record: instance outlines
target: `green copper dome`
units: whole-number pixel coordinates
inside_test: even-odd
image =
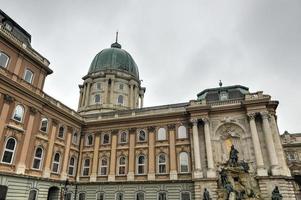
[[[138,79],[139,79],[139,75],[138,68],[135,62],[129,53],[121,48],[121,45],[116,42],[111,45],[111,48],[108,48],[101,51],[95,56],[90,66],[88,74],[93,73],[98,71],[110,69],[123,71],[128,73],[134,76]]]

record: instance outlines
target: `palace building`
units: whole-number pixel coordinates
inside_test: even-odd
[[[279,101],[272,100],[271,96],[260,91],[251,93],[246,86],[236,85],[206,89],[197,94],[195,99],[182,103],[148,107],[143,106],[144,97],[146,90],[141,84],[138,66],[131,55],[116,41],[108,48],[101,50],[87,66],[88,73],[83,76],[83,81],[79,87],[80,96],[77,111],[73,110],[45,93],[43,88],[46,77],[52,73],[49,61],[31,46],[31,35],[0,9],[0,200],[55,200],[59,199],[104,200],[201,200],[206,187],[212,199],[223,199],[222,194],[226,192],[221,187],[220,172],[228,163],[230,149],[233,144],[238,151],[238,162],[248,165],[248,172],[231,171],[234,178],[230,181],[234,188],[252,188],[252,192],[245,190],[248,195],[254,193],[262,199],[271,199],[273,189],[277,186],[284,200],[296,200],[293,179],[287,164],[278,129],[276,111]],[[242,185],[239,180],[248,179],[251,186]]]

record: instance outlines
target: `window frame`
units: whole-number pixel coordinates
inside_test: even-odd
[[[61,139],[64,139],[65,137],[66,130],[66,126],[62,124],[59,126],[57,137]],[[62,127],[63,129],[62,137],[60,137],[60,135],[61,131],[60,133],[61,129]]]
[[[86,135],[85,140],[85,146],[93,146],[94,142],[94,137],[93,133],[90,133]],[[89,136],[93,137],[92,138],[92,141],[90,145],[89,142]]]
[[[190,173],[189,164],[189,154],[185,151],[183,151],[179,153],[179,165],[180,171],[179,169],[180,173]],[[182,159],[181,161],[181,155],[184,155],[182,154],[186,154],[187,158],[187,171],[182,171],[182,167],[181,163]]]
[[[157,160],[157,173],[160,174],[167,174],[168,173],[167,166],[168,161],[167,158],[167,154],[165,153],[160,153],[159,155],[158,153]],[[160,156],[163,155],[164,155],[165,158],[165,162],[164,163],[160,163]],[[160,172],[160,165],[165,165],[165,172]]]
[[[1,159],[1,163],[3,164],[12,165],[12,164],[14,160],[15,154],[16,154],[17,142],[16,138],[12,137],[8,137],[5,142],[5,143]],[[11,159],[9,163],[8,162],[4,162],[3,159],[6,152],[7,151],[11,153],[12,153]],[[13,150],[9,149],[7,149],[7,144],[10,139],[13,139],[15,143],[14,145],[14,149]]]
[[[39,131],[44,132],[42,133],[47,133],[48,132],[49,120],[47,117],[44,116],[42,117],[41,118]],[[44,131],[43,129],[42,131],[43,119],[46,119],[47,124],[46,125],[46,130]]]
[[[180,200],[184,200],[182,196],[182,194],[187,193],[189,194],[189,200],[191,200],[191,192],[189,191],[181,191],[180,194]]]
[[[188,137],[187,131],[187,127],[183,125],[180,125],[177,130],[177,138],[180,139],[187,139]],[[180,128],[181,130],[183,128],[184,131],[185,129],[185,137],[183,137],[179,134],[181,134]],[[182,134],[184,134],[183,132]]]
[[[59,174],[60,173],[60,169],[61,165],[60,167],[61,159],[61,153],[57,151],[53,154],[53,156],[51,170],[52,173]],[[56,164],[58,165],[57,168],[57,172],[53,171],[53,167],[55,163]],[[58,154],[59,156],[59,161],[55,161],[55,155]]]
[[[99,94],[95,94],[94,97],[94,104],[101,104],[101,95]],[[99,101],[95,101],[97,100],[97,97]]]
[[[119,134],[119,142],[120,144],[124,144],[128,143],[128,132],[126,131],[120,131]],[[125,141],[122,141],[122,135],[125,134]]]
[[[137,131],[137,142],[141,143],[149,141],[148,140],[147,136],[148,136],[147,132],[143,129],[141,129]],[[140,136],[141,132],[144,132],[145,136],[144,140],[140,140]]]
[[[32,84],[34,79],[34,72],[28,68],[26,68],[24,72],[23,79],[24,81],[30,84]],[[30,72],[31,74],[30,80],[28,82],[26,79],[27,72]]]
[[[29,190],[28,196],[28,200],[30,200],[32,199],[29,199],[30,195],[30,194],[33,190],[35,192],[35,196],[34,200],[37,200],[38,198],[37,199],[38,195],[38,189],[33,188]]]
[[[99,200],[98,195],[103,195],[103,200],[105,200],[105,192],[101,191],[100,191],[96,193],[96,200]]]
[[[118,168],[117,175],[120,176],[126,176],[127,174],[127,156],[123,155],[121,155],[120,157],[119,155],[118,162]],[[125,159],[124,164],[120,164],[121,158],[124,158]],[[121,170],[119,169],[123,168],[124,166],[124,174],[121,174],[120,172]]]
[[[163,193],[165,194],[166,199],[164,200],[168,200],[168,192],[164,191],[158,191],[157,194],[157,200],[159,200],[160,194]]]
[[[42,168],[43,161],[44,155],[44,151],[43,147],[39,146],[38,145],[35,149],[33,158],[32,169],[37,170],[41,170]],[[38,149],[41,149],[42,151],[41,156],[40,158],[35,156],[37,155],[36,154]],[[40,164],[39,162],[39,168],[34,168],[35,160],[39,160]]]
[[[109,133],[103,133],[102,136],[102,142],[101,140],[102,145],[109,145],[111,140],[111,137]],[[105,138],[106,134],[108,137],[108,141],[109,142],[105,143]]]
[[[157,131],[156,137],[157,141],[166,141],[167,139],[167,133],[166,128],[162,127],[160,127]],[[160,138],[163,137],[162,133],[163,135],[164,133],[164,138]],[[161,130],[165,132],[163,132],[159,131]]]
[[[138,200],[137,197],[138,194],[143,194],[143,200],[145,200],[145,192],[143,191],[137,191],[135,194],[135,199],[133,200]]]
[[[76,131],[74,131],[72,135],[72,144],[77,145],[78,145],[79,139],[78,135],[79,137],[79,133]],[[74,137],[75,133],[76,135],[76,141],[74,141],[74,139],[75,135]]]
[[[122,105],[124,105],[124,96],[122,95],[118,95],[117,100],[117,104]]]
[[[136,166],[137,166],[136,170],[136,174],[139,175],[146,175],[146,171],[147,171],[146,167],[147,165],[146,161],[147,161],[146,155],[142,154],[139,154],[136,159]],[[143,164],[139,163],[139,159],[142,155],[144,158],[144,162]],[[143,173],[139,173],[139,167],[143,167]]]
[[[116,195],[121,194],[122,194],[122,200],[124,200],[124,192],[119,191],[115,193],[115,200],[120,200],[116,198],[119,197]]]
[[[9,64],[10,58],[11,57],[2,51],[0,51],[0,58],[2,54],[3,55],[7,58],[5,65],[6,66],[0,66],[1,67],[6,68],[7,69]]]
[[[25,107],[21,104],[17,104],[14,109],[14,111],[12,117],[13,120],[19,123],[22,123],[24,119],[25,111]],[[15,116],[17,112],[16,108],[17,109],[18,108],[22,108],[22,112],[23,112],[21,117],[20,118],[22,119],[19,120],[15,118]]]
[[[99,165],[99,176],[106,176],[108,175],[109,163],[109,158],[105,156],[104,156],[100,158]],[[107,164],[105,165],[104,166],[102,162],[103,160],[105,159]],[[102,169],[105,168],[106,172],[105,174],[102,174]]]
[[[75,156],[71,156],[69,159],[68,166],[68,172],[67,171],[68,175],[69,176],[75,176],[75,171],[77,162],[77,158]],[[71,163],[71,159],[74,159],[74,164],[73,165],[69,164]],[[70,168],[72,168],[72,174],[69,173],[70,172]]]
[[[80,194],[81,196],[83,193],[84,197],[83,200],[86,200],[86,192],[84,192],[82,191],[78,193],[78,199],[81,200],[80,198]]]
[[[84,160],[83,158],[82,171],[82,176],[86,176],[85,177],[90,175],[90,173],[91,159],[89,158],[85,158]],[[88,159],[88,166],[86,166],[86,162]],[[87,174],[85,174],[86,171],[84,170],[87,170]]]

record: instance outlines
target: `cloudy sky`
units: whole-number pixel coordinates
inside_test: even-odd
[[[140,77],[143,81],[143,85],[147,88],[145,99],[146,106],[158,105],[183,102],[196,98],[196,94],[204,89],[217,86],[220,78],[225,85],[240,84],[249,87],[251,92],[260,91],[272,95],[273,99],[279,100],[278,115],[280,131],[301,132],[300,120],[301,79],[301,0],[295,0],[194,0],[187,1],[179,0],[153,0],[149,1],[141,0],[51,0],[0,0],[1,9],[14,19],[32,35],[32,46],[50,60],[54,73],[47,78],[45,92],[76,110],[79,96],[78,84],[82,83],[82,78],[88,71],[89,66],[93,58],[101,49],[109,47],[114,41],[116,30],[119,30],[119,41],[126,50],[132,55],[139,67]]]

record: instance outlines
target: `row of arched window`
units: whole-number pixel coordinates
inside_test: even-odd
[[[188,138],[187,131],[185,126],[182,125],[178,127],[177,136],[178,139],[184,139]],[[159,128],[156,135],[157,141],[162,141],[167,140],[167,133],[165,128]],[[139,130],[137,133],[137,142],[146,142],[147,140],[147,135],[146,131],[142,130]],[[123,131],[119,133],[118,140],[119,143],[127,143],[128,141],[128,133],[127,131]],[[103,133],[101,139],[101,144],[109,144],[110,142],[110,134],[108,133]],[[85,144],[86,146],[90,146],[93,145],[93,134],[87,134],[85,140]]]
[[[137,192],[136,192],[134,197],[132,198],[135,200],[145,200],[146,198],[146,193],[143,191],[139,191]],[[157,200],[168,200],[168,192],[166,191],[161,191],[157,192]],[[181,191],[180,194],[180,200],[191,200],[191,193],[188,191]],[[107,199],[105,193],[106,192],[97,192],[96,195],[96,200],[105,200]],[[124,192],[116,192],[115,195],[115,200],[124,200]],[[79,192],[79,200],[86,200],[86,192]],[[72,199],[72,195],[70,192],[67,199],[67,200],[71,200]]]
[[[100,104],[101,102],[101,95],[99,94],[95,94],[94,97],[94,103],[96,104]],[[124,101],[124,99],[123,95],[119,95],[117,98],[116,103],[119,104],[123,105]]]
[[[15,154],[17,146],[17,142],[15,138],[11,137],[9,137],[5,142],[3,154],[1,159],[1,163],[10,164],[12,165]],[[40,146],[38,146],[35,150],[33,157],[32,168],[33,169],[37,170],[41,170],[44,158],[45,152],[44,154],[44,149]],[[61,159],[61,155],[59,152],[55,152],[53,156],[51,171],[55,173],[59,173],[60,171]],[[69,160],[68,174],[72,176],[73,175],[75,175],[76,161],[76,157],[72,156]]]
[[[162,153],[157,156],[157,173],[160,174],[164,174],[168,173],[168,159],[167,154],[163,153]],[[141,154],[136,157],[136,174],[139,175],[146,175],[147,173],[147,158],[145,155]],[[189,171],[189,156],[187,152],[183,152],[179,153],[179,172],[182,173],[188,173]],[[126,156],[120,156],[117,160],[117,175],[121,176],[127,174],[128,161],[128,157]],[[107,157],[102,157],[99,161],[99,175],[102,176],[106,176],[108,175],[109,163],[109,158]],[[87,158],[83,160],[82,174],[84,176],[89,176],[90,172],[91,162],[90,158]]]
[[[12,119],[18,122],[22,123],[24,119],[25,109],[23,105],[19,104],[15,107],[13,114]],[[48,118],[42,116],[40,124],[40,128],[39,130],[45,133],[49,132],[48,131],[48,126],[49,122]],[[60,125],[58,131],[58,135],[56,136],[62,139],[65,137],[66,128],[64,125]],[[74,144],[78,144],[78,142],[79,136],[77,132],[75,132],[73,133],[72,142]]]

